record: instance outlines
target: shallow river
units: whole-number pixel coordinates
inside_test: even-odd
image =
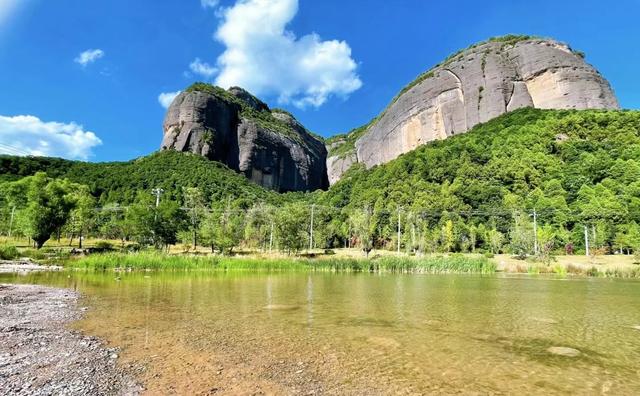
[[[105,338],[110,344],[122,347],[121,364],[140,363],[147,369],[140,375],[150,393],[209,394],[218,393],[387,394],[391,393],[538,394],[640,394],[640,281],[466,276],[203,273],[187,274],[127,274],[116,280],[115,274],[51,273],[24,277],[0,276],[0,282],[38,283],[79,289],[85,296],[83,303],[90,307],[84,320],[76,325],[81,331]],[[563,356],[552,353],[557,346],[579,350],[579,356]]]

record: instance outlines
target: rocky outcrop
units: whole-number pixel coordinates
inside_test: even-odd
[[[293,191],[309,191],[328,187],[326,167],[326,151],[323,142],[313,136],[290,114],[279,111],[273,111],[264,103],[243,89],[235,87],[227,91],[207,84],[196,84],[176,97],[168,110],[164,123],[164,136],[161,149],[194,153],[225,164],[255,182],[267,188],[282,192]]]
[[[345,172],[350,169],[353,165],[358,163],[357,156],[355,152],[351,152],[341,156],[339,155],[327,157],[327,166],[328,178],[330,185],[337,183]]]
[[[330,155],[328,159],[328,170],[332,183],[338,180],[346,165],[354,159],[368,167],[387,162],[428,142],[463,133],[480,123],[488,121],[509,111],[528,106],[545,109],[617,109],[619,105],[609,83],[590,65],[585,62],[582,54],[573,51],[566,45],[556,41],[514,36],[507,36],[476,45],[451,57],[422,76],[407,87],[355,142],[355,147],[349,150],[342,149],[340,156]]]

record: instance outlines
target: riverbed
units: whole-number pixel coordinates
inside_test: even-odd
[[[120,348],[119,365],[146,367],[138,376],[148,394],[408,394],[419,393],[442,394],[640,394],[640,281],[622,280],[517,276],[401,275],[210,272],[106,274],[65,272],[32,274],[26,276],[0,275],[0,282],[34,283],[77,290],[84,296],[82,303],[90,308],[74,328]]]

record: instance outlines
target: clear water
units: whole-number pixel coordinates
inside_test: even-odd
[[[640,282],[622,280],[460,276],[205,273],[180,274],[162,273],[120,275],[119,281],[114,274],[63,273],[0,277],[0,282],[36,283],[74,288],[83,293],[90,310],[77,327],[121,347],[123,362],[140,362],[148,368],[141,376],[150,393],[211,393],[219,389],[241,393],[297,393],[314,386],[324,393],[343,393],[586,394],[640,394]],[[549,353],[550,347],[568,347],[581,351],[580,357],[566,357]]]

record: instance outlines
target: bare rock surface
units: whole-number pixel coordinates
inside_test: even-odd
[[[619,109],[619,104],[610,85],[595,68],[585,61],[582,54],[574,51],[567,45],[553,40],[531,38],[511,41],[492,40],[463,51],[435,67],[406,89],[367,130],[365,134],[356,141],[354,157],[342,156],[342,160],[330,159],[328,167],[331,183],[336,182],[345,170],[345,159],[348,164],[353,158],[369,167],[388,162],[399,156],[431,141],[444,139],[466,132],[478,124],[486,122],[507,112],[526,107],[546,109]]]
[[[331,186],[338,182],[344,173],[351,168],[351,166],[358,163],[356,152],[352,152],[344,156],[331,156],[327,158],[327,165],[328,179]]]
[[[0,394],[25,395],[126,395],[137,394],[142,390],[129,371],[117,366],[118,351],[112,348],[108,348],[97,338],[85,336],[67,328],[68,324],[81,316],[77,305],[78,294],[74,291],[30,285],[0,285]]]
[[[193,153],[225,164],[263,187],[282,192],[293,191],[310,191],[328,187],[326,167],[326,149],[323,143],[313,135],[288,113],[272,110],[263,102],[241,88],[234,87],[226,91],[212,87],[208,90],[189,90],[178,95],[168,110],[164,123],[164,136],[161,149]]]

